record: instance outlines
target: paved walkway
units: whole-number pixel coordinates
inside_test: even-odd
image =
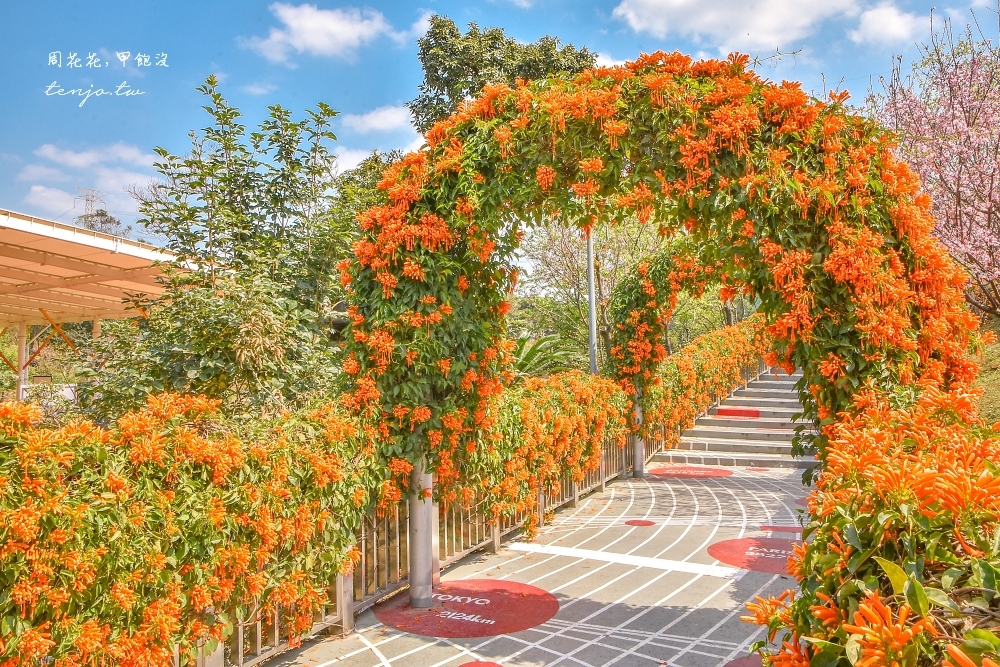
[[[740,621],[745,602],[759,595],[776,594],[796,584],[790,576],[746,569],[738,565],[782,571],[789,538],[796,538],[803,509],[796,501],[806,496],[799,469],[672,466],[653,470],[645,479],[612,482],[605,491],[580,500],[579,507],[558,512],[531,543],[518,539],[504,544],[500,554],[470,556],[443,573],[443,584],[475,579],[520,582],[545,590],[558,600],[558,610],[552,618],[528,630],[494,636],[451,639],[408,634],[382,624],[370,609],[359,618],[356,633],[344,639],[318,638],[270,663],[282,667],[455,667],[483,661],[512,666],[648,666],[719,667],[747,655],[748,646],[763,636],[763,631]]]

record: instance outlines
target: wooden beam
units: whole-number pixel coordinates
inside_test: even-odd
[[[34,359],[46,348],[48,344],[55,335],[55,330],[53,330],[48,336],[40,345],[36,350],[28,359],[25,363],[22,370],[27,368]]]
[[[66,335],[61,328],[50,316],[43,308],[39,308],[39,310],[55,331],[70,347],[75,353],[79,354],[79,351],[77,347]]]

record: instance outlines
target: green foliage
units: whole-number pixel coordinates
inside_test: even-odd
[[[515,308],[510,324],[511,329],[529,336],[556,334],[577,351],[578,368],[589,371],[589,310],[586,238],[576,227],[566,225],[564,220],[557,220],[526,230],[522,246],[518,249],[519,263],[526,268],[524,279],[518,281]],[[613,225],[604,225],[593,229],[595,295],[597,304],[598,362],[602,367],[607,357],[612,323],[608,310],[609,298],[621,280],[635,270],[635,266],[659,248],[663,241],[653,226],[641,224],[632,216]]]
[[[571,45],[562,46],[557,38],[546,36],[531,44],[523,44],[507,36],[502,28],[489,28],[482,30],[473,22],[464,35],[452,20],[436,14],[430,18],[430,28],[418,41],[419,51],[418,57],[424,70],[424,78],[418,97],[407,104],[418,130],[424,133],[436,122],[447,117],[456,110],[460,102],[479,93],[485,85],[503,82],[513,85],[518,79],[533,80],[561,72],[576,73],[593,66],[597,55],[585,48],[578,49]]]
[[[516,346],[513,352],[514,360],[514,370],[520,377],[544,377],[556,372],[573,368],[575,357],[574,350],[568,349],[558,336],[550,335],[533,340],[526,338],[520,338],[516,340]]]
[[[106,323],[103,338],[92,343],[89,353],[94,361],[89,374],[91,382],[80,385],[81,404],[94,415],[105,420],[142,406],[148,394],[166,391],[204,395],[225,400],[225,412],[235,415],[247,414],[264,406],[273,411],[294,401],[301,404],[316,395],[329,394],[334,379],[333,350],[327,336],[317,331],[313,314],[283,294],[282,286],[261,277],[248,281],[220,275],[212,284],[185,285],[186,276],[175,274],[165,295],[152,305],[146,304],[147,317]]]
[[[123,225],[119,219],[109,214],[106,210],[98,209],[92,213],[81,215],[75,218],[76,223],[80,226],[86,229],[106,234],[122,237],[127,237],[132,230],[132,227],[128,225]]]
[[[193,136],[190,154],[177,157],[158,147],[160,182],[134,194],[139,199],[145,228],[163,238],[185,268],[166,279],[166,292],[154,301],[136,296],[138,320],[105,324],[103,338],[90,346],[89,384],[81,389],[82,404],[94,415],[105,420],[143,405],[146,394],[164,391],[197,393],[222,399],[227,413],[241,415],[307,402],[317,395],[331,394],[336,374],[337,323],[345,320],[342,302],[345,294],[335,265],[348,255],[357,230],[357,212],[385,202],[385,194],[375,187],[385,167],[399,158],[397,153],[375,153],[354,169],[338,175],[327,142],[335,139],[328,126],[336,112],[323,103],[298,122],[281,106],[273,105],[257,131],[248,132],[238,111],[219,93],[214,76],[200,88],[213,124]]]

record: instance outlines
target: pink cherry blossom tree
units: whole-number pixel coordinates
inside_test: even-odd
[[[891,78],[881,80],[882,90],[871,94],[870,101],[879,120],[899,133],[899,153],[919,175],[926,190],[931,194],[937,219],[936,234],[972,275],[966,297],[975,310],[1000,317],[1000,52],[991,40],[985,37],[979,25],[967,27],[957,38],[947,20],[942,30],[935,31],[932,23],[930,44],[922,44],[920,56],[907,76],[902,73],[902,60],[897,57]]]

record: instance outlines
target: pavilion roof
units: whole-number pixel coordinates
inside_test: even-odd
[[[148,244],[14,212],[0,208],[0,325],[82,321],[98,319],[116,319],[135,316],[137,311],[127,309],[123,299],[132,294],[159,295],[164,290],[156,280],[163,270],[157,263],[173,262],[176,256],[168,251]]]

